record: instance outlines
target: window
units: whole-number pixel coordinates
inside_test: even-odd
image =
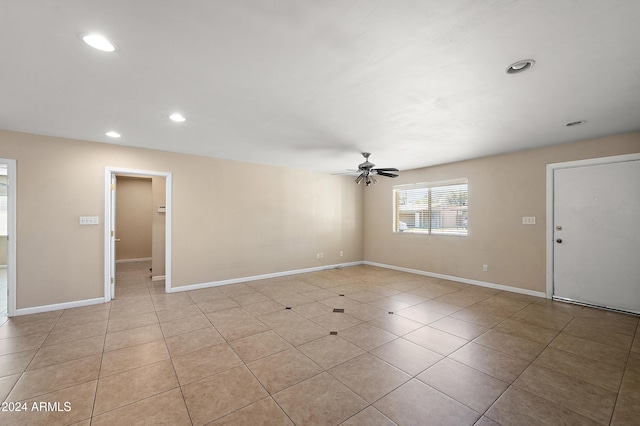
[[[453,181],[425,183],[393,186],[394,213],[394,232],[442,235],[468,235],[468,179],[458,179]]]

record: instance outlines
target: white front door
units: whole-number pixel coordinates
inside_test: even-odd
[[[554,169],[553,177],[553,297],[615,309],[640,313],[640,160]]]

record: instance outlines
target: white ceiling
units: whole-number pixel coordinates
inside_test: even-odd
[[[328,0],[161,1],[157,0],[0,0],[0,128],[20,131],[336,173],[363,162],[360,151],[371,151],[374,164],[403,170],[640,129],[640,0],[390,0],[386,1]],[[115,53],[98,52],[83,43],[79,35],[94,32],[104,34],[119,47]],[[533,58],[537,64],[524,74],[506,75],[505,68],[515,61]],[[177,110],[188,119],[180,125],[166,118]],[[103,134],[111,129],[120,132],[123,138],[114,141]],[[587,119],[586,125],[567,128],[564,123]]]

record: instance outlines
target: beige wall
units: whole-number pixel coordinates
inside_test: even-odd
[[[17,159],[17,243],[17,307],[22,308],[103,297],[104,227],[104,175],[106,166],[173,173],[172,267],[174,287],[346,262],[363,260],[362,187],[354,185],[351,178],[209,158],[4,131],[0,131],[0,145],[3,157]],[[101,216],[101,226],[78,226],[79,215]],[[316,252],[324,252],[324,259],[316,260]],[[339,257],[339,250],[344,250],[344,257]]]
[[[365,190],[365,260],[418,270],[504,285],[541,292],[545,292],[546,184],[546,164],[640,152],[640,133],[631,133],[503,155],[402,172],[397,179],[379,179],[380,183]],[[469,181],[469,237],[392,234],[392,185],[445,180],[467,177]],[[522,216],[536,216],[536,225],[522,225]],[[482,264],[490,265],[487,273],[482,271]]]
[[[151,258],[152,254],[152,182],[150,178],[117,176],[116,195],[116,236],[119,240],[116,244],[116,260]]]
[[[161,207],[166,207],[166,178],[155,176],[152,179],[152,233],[152,277],[160,277],[165,275],[165,235],[166,213],[157,211]]]

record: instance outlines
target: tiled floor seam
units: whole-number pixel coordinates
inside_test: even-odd
[[[495,419],[491,418],[488,414],[491,409],[500,399],[503,396],[514,386],[511,382],[508,387],[493,401],[493,403],[488,406],[486,410],[482,413],[480,419],[483,417],[486,417],[498,424],[500,425],[500,423]]]
[[[251,374],[254,378],[260,385],[265,392],[266,392],[268,396],[278,407],[285,415],[291,422],[294,426],[296,424],[286,411],[280,405],[273,396],[266,388],[263,384],[249,367],[248,367],[245,362],[244,366]],[[287,387],[295,386],[297,383]],[[279,392],[285,389],[282,389],[277,392]],[[317,375],[315,375],[311,377],[315,377]],[[304,380],[308,380],[310,378],[308,378]],[[320,374],[322,373],[317,373]]]
[[[150,395],[138,400],[132,401],[123,405],[117,407],[106,411],[99,414],[94,414],[93,410],[92,408],[92,413],[91,420],[93,421],[94,418],[105,415],[114,411],[119,410],[132,405],[137,404],[141,402],[165,393],[170,392],[178,388],[180,386],[166,390]],[[95,399],[94,402],[95,405]],[[97,385],[96,388],[97,390]]]
[[[617,406],[620,398],[622,387],[622,385],[624,381],[624,376],[626,373],[629,362],[631,355],[631,349],[630,349],[627,355],[627,359],[625,363],[625,366],[623,370],[623,376],[620,381],[620,383],[617,390],[612,412],[609,420],[609,424],[611,424],[613,420],[614,412],[615,414]]]
[[[16,381],[9,391],[4,399],[5,402],[9,396],[15,389],[18,384],[24,375],[42,347],[42,345],[46,340],[49,336],[59,321],[62,316],[62,314],[57,317],[57,318],[53,327],[49,331],[37,350],[33,357],[25,367],[20,376]]]
[[[553,340],[550,341],[535,359],[531,361],[527,367],[518,376],[510,385],[509,388],[514,387],[512,388],[523,390],[529,392],[531,392],[527,390],[521,388],[515,384],[518,379],[530,366],[534,365],[535,361],[545,349],[547,349],[555,339],[559,336],[562,331],[560,331]],[[579,413],[576,411],[564,405],[549,399],[544,395],[540,395],[534,394],[535,395],[567,410],[580,416],[588,418],[599,423],[594,419],[584,414]],[[613,406],[609,420],[609,424],[610,424],[614,414],[615,410],[615,406],[620,395],[619,391],[616,395],[616,401]],[[574,377],[565,373],[559,371],[553,370],[556,374],[567,376],[572,379],[583,381],[582,379]],[[609,390],[596,384],[584,382],[604,390]],[[622,379],[619,386],[622,387]],[[562,328],[564,329],[571,321]],[[543,367],[543,368],[551,369],[547,367]],[[507,391],[505,390],[501,396]]]
[[[101,377],[102,365],[104,358],[105,351],[106,345],[107,332],[106,330],[105,332],[103,346],[103,348],[101,358],[100,366],[98,370],[98,376],[96,384],[96,388],[94,393],[93,402],[91,410],[91,421],[93,418],[99,385],[99,381]],[[112,306],[110,304],[109,309],[109,313],[108,317],[110,320],[111,316],[111,310]],[[107,325],[107,329],[108,331],[108,323]]]
[[[517,377],[513,378],[515,379],[509,383],[509,385],[487,408],[482,414],[481,412],[480,420],[484,416],[489,418],[498,424],[497,420],[491,419],[487,414],[489,411],[496,403],[509,389],[518,387],[513,385],[518,379],[530,366],[534,364],[535,360],[539,357],[541,353],[545,351],[554,340],[559,336],[562,331],[557,331],[556,336],[543,347],[543,348],[533,360],[529,361],[515,356],[499,350],[498,351],[502,353],[528,362],[528,364]],[[497,324],[488,329],[491,330],[501,324],[505,321],[509,319],[516,321],[518,320],[512,319],[512,317],[522,310],[537,302],[531,302],[521,309],[501,321]],[[470,366],[467,366],[481,373],[486,374],[492,377],[494,377],[487,373]],[[459,350],[465,346],[474,341],[472,340],[457,350]],[[562,328],[564,329],[571,321]],[[445,358],[450,359],[448,354]],[[494,349],[487,346],[484,346],[490,349]],[[457,401],[459,402],[465,404],[462,401]],[[555,402],[551,401],[551,403],[556,404]],[[513,335],[509,333],[504,333],[506,334]],[[452,354],[456,352],[456,349]],[[575,413],[575,411],[569,410],[571,411]],[[514,337],[519,337],[518,335]],[[502,379],[497,378],[500,380]],[[523,323],[526,324],[528,323]],[[524,339],[527,340],[529,339]]]
[[[180,382],[179,377],[175,368],[174,362],[173,361],[173,357],[169,356],[169,359],[171,363],[172,367],[178,383],[178,388],[180,391],[181,396],[191,423],[193,426],[193,419],[190,411],[187,406],[186,401],[183,390],[183,386]],[[165,340],[165,344],[166,346],[166,342]]]

